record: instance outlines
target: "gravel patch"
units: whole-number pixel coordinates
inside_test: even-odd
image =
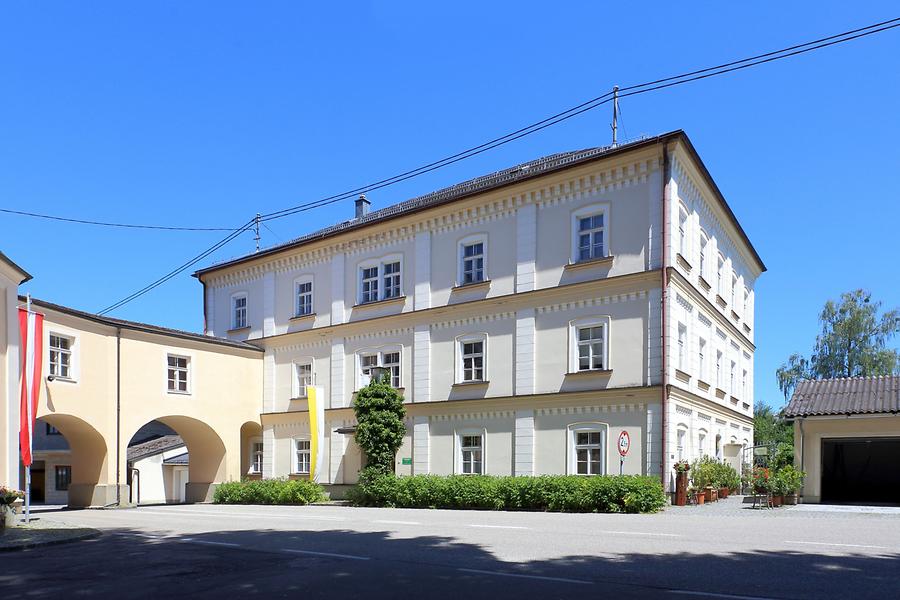
[[[16,527],[6,528],[0,535],[0,552],[22,550],[37,547],[71,542],[88,539],[99,536],[101,532],[96,529],[80,526],[76,526],[54,521],[49,521],[33,517],[32,522],[27,525],[22,524]]]

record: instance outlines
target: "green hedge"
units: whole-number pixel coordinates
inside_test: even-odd
[[[214,492],[213,501],[218,504],[286,504],[303,505],[327,500],[323,489],[320,485],[304,480],[265,479],[263,480],[249,480],[237,482],[228,482],[219,485]]]
[[[574,512],[611,512],[650,513],[660,511],[667,502],[659,478],[642,476],[541,476],[537,477],[451,476],[421,475],[405,477],[363,471],[358,487],[350,491],[347,498],[355,505],[413,508],[524,510]]]

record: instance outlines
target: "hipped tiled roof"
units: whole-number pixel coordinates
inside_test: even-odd
[[[900,376],[880,376],[878,377],[860,377],[802,381],[798,384],[784,413],[785,417],[795,417],[827,415],[876,414],[900,414]]]

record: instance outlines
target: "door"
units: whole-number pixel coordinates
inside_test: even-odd
[[[900,438],[849,438],[845,439],[823,439],[822,444],[822,502],[873,504],[900,504]]]

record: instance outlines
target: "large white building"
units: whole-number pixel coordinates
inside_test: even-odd
[[[354,393],[366,383],[372,366],[387,366],[408,404],[408,434],[396,462],[397,473],[586,474],[619,472],[618,435],[627,431],[632,445],[621,467],[624,473],[670,475],[674,460],[707,454],[738,461],[740,448],[752,442],[754,325],[754,285],[765,267],[686,135],[678,131],[624,145],[556,154],[376,211],[360,198],[354,218],[270,249],[203,269],[195,275],[203,282],[206,333],[250,342],[264,348],[264,390],[261,407],[262,438],[251,446],[264,476],[302,476],[309,466],[309,421],[304,389],[309,382],[324,386],[327,397],[328,483],[354,483],[362,461],[352,438]]]

